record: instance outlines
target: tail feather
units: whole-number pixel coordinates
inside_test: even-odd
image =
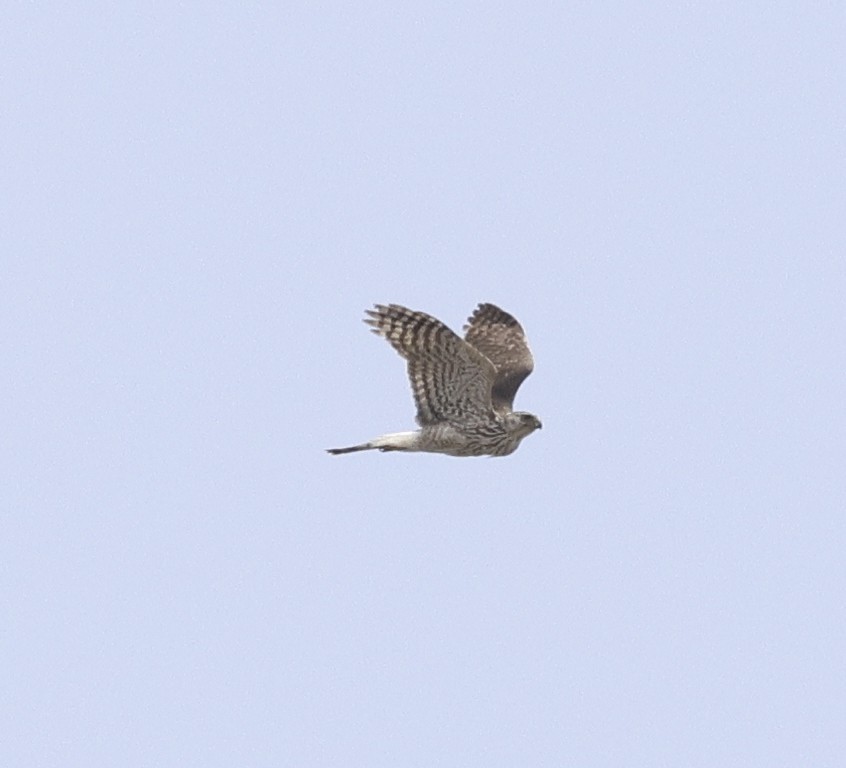
[[[341,448],[327,449],[327,452],[333,455],[338,455],[361,451],[377,449],[383,452],[392,451],[397,451],[420,450],[417,446],[418,432],[403,432],[385,435],[376,438],[364,444]]]
[[[369,443],[359,445],[341,448],[327,449],[327,452],[333,455],[338,455],[373,449],[377,447]]]

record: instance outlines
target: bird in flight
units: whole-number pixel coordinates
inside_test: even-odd
[[[396,304],[376,305],[365,320],[376,334],[384,337],[405,360],[416,406],[419,430],[387,434],[359,445],[327,450],[334,455],[368,450],[442,453],[453,456],[505,456],[515,451],[524,437],[543,426],[534,414],[512,410],[513,400],[520,385],[533,370],[533,359],[522,328],[515,318],[492,304],[484,303],[478,306],[465,325],[463,339],[434,317]]]

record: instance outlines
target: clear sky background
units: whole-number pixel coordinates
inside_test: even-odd
[[[839,3],[19,3],[5,7],[0,42],[2,439],[0,443],[0,763],[6,768],[134,766],[843,766],[846,753],[846,439],[846,302],[846,23]],[[324,449],[412,427],[414,411],[401,359],[359,321],[373,302],[396,302],[434,314],[457,330],[479,301],[495,302],[518,317],[530,336],[537,367],[516,400],[545,423],[511,458],[489,459],[369,453],[331,458]]]

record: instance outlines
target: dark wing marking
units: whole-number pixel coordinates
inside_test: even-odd
[[[395,304],[385,306],[377,304],[375,310],[366,310],[369,317],[365,320],[376,334],[383,336],[408,363],[408,373],[417,409],[417,421],[422,426],[445,422],[459,425],[492,419],[491,390],[496,373],[490,361],[436,318]]]
[[[492,304],[484,303],[477,307],[465,326],[465,340],[479,351],[492,362],[496,370],[496,375],[492,389],[492,399],[494,407],[498,410],[511,410],[516,392],[521,384],[533,370],[533,358],[522,328],[515,318]]]

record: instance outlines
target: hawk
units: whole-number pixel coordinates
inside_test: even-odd
[[[327,450],[334,455],[366,450],[431,452],[457,456],[505,456],[515,451],[523,438],[542,426],[536,415],[512,410],[513,399],[520,385],[533,370],[533,359],[522,328],[515,318],[492,304],[479,304],[467,322],[463,339],[434,317],[396,304],[376,305],[365,320],[376,334],[384,337],[407,362],[409,377],[417,410],[419,430],[382,435],[364,444]]]

